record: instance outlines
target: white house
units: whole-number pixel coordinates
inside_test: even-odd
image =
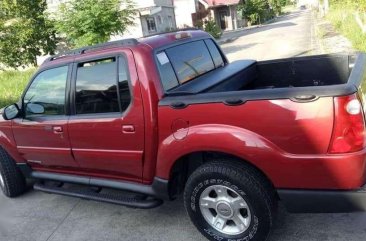
[[[201,22],[206,20],[211,19],[215,20],[217,24],[223,31],[236,29],[244,26],[245,22],[238,17],[237,11],[237,7],[241,0],[174,0],[175,11],[177,26],[178,28],[187,27],[198,26]]]

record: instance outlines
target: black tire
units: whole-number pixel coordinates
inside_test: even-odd
[[[228,159],[224,160],[210,162],[201,166],[191,174],[186,184],[184,195],[184,199],[185,207],[189,215],[191,220],[199,231],[210,240],[231,241],[264,241],[268,238],[274,220],[277,207],[277,198],[271,184],[254,168],[244,163]],[[199,201],[202,193],[206,190],[218,186],[224,186],[224,190],[234,190],[247,204],[248,213],[251,217],[251,221],[246,230],[241,233],[233,235],[219,231],[209,224],[206,220],[201,210]],[[212,211],[213,215],[218,215],[219,209]],[[225,225],[230,225],[230,219]]]
[[[26,182],[24,177],[20,170],[17,166],[15,162],[4,149],[0,147],[0,171],[1,177],[3,181],[0,180],[0,188],[6,196],[11,198],[16,197],[22,194],[26,191]]]

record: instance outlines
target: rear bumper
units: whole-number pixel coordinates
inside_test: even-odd
[[[307,155],[301,155],[283,154],[278,156],[263,158],[265,160],[272,160],[258,166],[268,177],[277,189],[304,190],[356,190],[363,186],[366,182],[366,148],[358,152],[341,154]]]
[[[358,190],[346,191],[339,191],[331,190],[333,191],[311,190],[295,190],[283,189],[277,190],[280,198],[284,203],[286,208],[289,212],[302,213],[332,213],[351,212],[355,212],[366,211],[366,185]]]

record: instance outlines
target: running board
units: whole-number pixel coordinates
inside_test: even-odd
[[[49,186],[39,183],[33,185],[34,190],[42,191],[48,193],[63,195],[78,198],[108,203],[120,205],[137,208],[146,209],[154,208],[160,206],[164,201],[157,199],[141,199],[123,196],[124,195],[107,194],[94,192],[89,190],[72,190],[60,187]]]
[[[168,180],[160,179],[162,178],[155,177],[152,184],[150,185],[143,184],[117,180],[104,179],[85,176],[81,176],[65,174],[47,172],[33,171],[31,170],[27,172],[30,174],[26,177],[33,178],[39,180],[60,181],[58,182],[77,184],[96,187],[109,188],[143,194],[154,197],[158,199],[167,200],[171,200],[169,193],[169,184]]]

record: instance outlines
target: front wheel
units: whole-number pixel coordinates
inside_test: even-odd
[[[274,217],[274,210],[276,206],[276,201],[272,190],[265,184],[266,180],[254,169],[229,160],[223,160],[205,164],[197,169],[189,178],[186,185],[184,196],[185,207],[192,221],[199,231],[210,240],[231,241],[263,241],[268,238]]]
[[[15,162],[9,155],[1,146],[0,149],[0,188],[7,197],[12,197],[10,198],[16,197],[24,193],[26,189],[26,182],[24,177],[18,167],[17,167]]]

